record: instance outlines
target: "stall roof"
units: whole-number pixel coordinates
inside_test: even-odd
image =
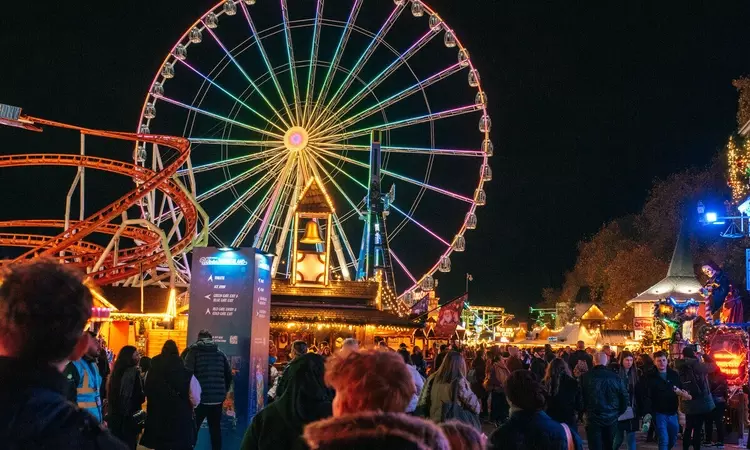
[[[355,325],[382,325],[397,326],[409,328],[420,328],[422,324],[409,321],[387,312],[367,307],[338,305],[334,306],[329,306],[295,303],[279,303],[272,301],[271,308],[271,320],[275,322],[334,323],[341,323]]]

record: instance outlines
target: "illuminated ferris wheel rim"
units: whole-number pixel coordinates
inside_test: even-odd
[[[141,112],[140,131],[150,126],[158,100],[189,110],[184,133],[192,132],[197,116],[208,113],[194,106],[200,96],[199,107],[209,92],[219,90],[235,99],[232,110],[235,119],[244,106],[267,123],[263,129],[224,117],[213,118],[224,121],[222,139],[204,139],[188,137],[194,144],[219,144],[223,151],[231,146],[255,146],[263,153],[286,152],[287,157],[269,156],[259,166],[268,173],[281,170],[284,179],[272,184],[266,195],[276,186],[276,192],[290,190],[290,154],[309,154],[306,158],[320,160],[294,163],[299,165],[308,164],[309,176],[318,176],[340,192],[352,208],[343,216],[345,220],[361,213],[361,201],[353,202],[336,182],[335,176],[346,177],[363,187],[367,188],[339,167],[341,163],[370,167],[358,160],[346,157],[347,151],[367,151],[370,146],[341,144],[349,139],[365,136],[372,130],[386,128],[385,132],[422,123],[429,123],[431,147],[423,148],[384,145],[383,149],[385,158],[391,153],[407,153],[428,155],[428,166],[422,183],[383,169],[383,175],[419,186],[419,190],[407,213],[392,205],[404,217],[394,229],[391,240],[407,225],[412,224],[431,235],[447,247],[439,258],[420,278],[415,277],[393,251],[391,256],[414,284],[402,292],[402,296],[423,287],[429,290],[433,286],[432,275],[437,271],[450,271],[450,255],[454,250],[463,252],[465,231],[476,227],[475,209],[486,202],[482,184],[492,178],[486,157],[493,155],[489,135],[491,123],[486,110],[486,95],[481,87],[479,76],[466,49],[447,25],[430,7],[419,1],[395,0],[395,7],[377,34],[356,25],[356,17],[364,0],[355,0],[347,22],[322,17],[324,0],[317,0],[315,18],[289,20],[286,0],[281,1],[282,22],[257,31],[249,12],[254,0],[226,0],[215,4],[186,30],[166,57],[153,80]],[[395,64],[395,70],[404,65],[418,81],[416,85],[398,94],[412,90],[388,104],[376,98],[376,105],[353,116],[346,115],[391,74],[387,75],[370,88],[383,72],[336,110],[355,83],[366,84],[359,76],[362,68],[380,45],[399,56],[387,69]],[[469,208],[459,230],[449,242],[412,217],[427,190],[468,203]],[[482,157],[477,185],[473,197],[456,194],[429,184],[432,163],[436,155]],[[484,136],[480,150],[456,150],[435,148],[434,123],[441,119],[481,110],[480,131]],[[470,86],[478,88],[476,98],[472,105],[433,113],[424,88],[468,67]],[[444,31],[445,47],[458,47],[459,62],[421,82],[407,60],[433,38]],[[385,40],[387,33],[409,4],[414,17],[429,15],[429,32],[402,54]],[[164,95],[163,84],[174,75],[174,68],[183,64],[204,79],[191,104],[180,103]],[[189,45],[203,41],[206,33],[221,47],[225,54],[206,76],[186,62]],[[214,30],[222,16],[244,15],[250,28],[250,36],[230,49],[224,46]],[[422,93],[428,112],[425,116],[393,122],[387,120],[385,109],[416,93]],[[341,65],[341,55],[352,32],[357,32],[373,39],[353,67],[347,69]],[[230,65],[236,66],[250,83],[238,98],[210,78],[220,75]],[[341,40],[330,61],[318,60],[320,30],[325,26],[342,28]],[[260,52],[268,71],[255,79],[248,76],[234,58],[254,47]],[[272,65],[265,52],[263,40],[283,32],[287,42],[287,64]],[[291,29],[314,27],[309,59],[295,60]],[[260,135],[260,140],[225,140],[228,126],[246,128]],[[384,125],[351,131],[347,127],[379,112],[384,115]],[[270,120],[246,103],[249,97],[258,95],[270,108],[275,119]],[[289,228],[279,222],[266,223],[269,217],[266,213],[260,230],[282,231],[278,241],[284,243]],[[245,224],[258,222],[264,209],[271,210],[271,203],[261,200]],[[293,101],[287,101],[278,79],[287,75],[292,78]],[[260,87],[269,82],[273,83],[280,98],[274,98],[276,106],[281,99],[281,107],[275,107]],[[335,76],[339,72],[345,72],[345,80],[331,98],[327,97]],[[206,168],[189,165],[179,173],[189,176],[195,187],[195,173]],[[316,97],[314,84],[321,70],[327,73],[322,89]],[[349,262],[339,254],[339,270],[356,266],[356,260]],[[230,176],[228,167],[239,162],[222,161],[212,166],[221,165],[226,177]],[[301,90],[297,76],[308,76],[308,87]],[[346,236],[337,217],[334,222],[345,241]],[[207,200],[206,193],[195,191],[198,201]],[[234,159],[250,162],[256,153]],[[239,194],[235,183],[230,186],[236,198]],[[346,240],[349,255],[354,259],[350,245]],[[272,195],[275,204],[281,196]],[[241,208],[250,212],[244,201]],[[167,68],[172,72],[170,76],[164,75]],[[318,116],[319,105],[324,105]],[[213,233],[218,242],[225,244]],[[282,197],[287,201],[290,193]]]

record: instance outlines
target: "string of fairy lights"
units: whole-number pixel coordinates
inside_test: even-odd
[[[726,149],[728,168],[728,184],[732,191],[732,197],[735,202],[741,201],[747,197],[750,190],[749,182],[750,178],[750,139],[737,136],[731,136],[726,145]]]

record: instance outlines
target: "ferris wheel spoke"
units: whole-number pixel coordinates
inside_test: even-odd
[[[204,144],[211,145],[234,146],[259,147],[276,147],[283,146],[283,141],[279,140],[236,140],[228,139],[206,138],[187,138],[193,144]]]
[[[252,229],[257,221],[260,217],[260,211],[267,206],[270,201],[270,196],[266,195],[262,201],[258,203],[255,208],[250,214],[247,220],[233,241],[231,247],[237,247],[241,246],[244,241],[249,233]]]
[[[259,159],[263,159],[274,155],[278,155],[280,151],[284,150],[283,146],[274,148],[239,157],[228,159],[193,167],[192,169],[188,168],[177,171],[178,176],[186,175],[191,172],[194,173],[199,173],[229,166],[248,162]]]
[[[198,113],[202,114],[215,119],[221,121],[265,135],[273,138],[277,140],[283,140],[283,136],[275,133],[264,130],[220,115],[191,105],[186,104],[165,96],[156,96],[156,98],[179,107]]]
[[[473,199],[464,196],[414,179],[384,169],[380,171],[382,173],[396,179],[403,181],[431,190],[452,198],[473,204],[474,203]],[[335,153],[321,149],[317,149],[322,153],[351,164],[365,168],[369,168],[369,164]]]
[[[287,212],[282,229],[276,244],[275,253],[277,255],[282,255],[287,237],[290,233],[290,228],[294,215],[296,202],[303,187],[303,178],[301,175],[301,168],[299,164],[296,167],[296,177],[294,189],[287,205]],[[276,275],[281,258],[278,257],[274,259],[272,266],[272,277]]]
[[[435,36],[437,35],[437,31],[430,29],[430,30],[414,43],[414,44],[401,54],[390,64],[370,81],[351,98],[338,110],[330,114],[326,119],[322,120],[320,125],[314,129],[322,128],[341,117],[342,111],[350,109],[366,97],[368,92],[373,90],[405,63]]]
[[[357,205],[346,193],[336,181],[332,174],[317,160],[319,159],[324,161],[330,165],[334,168],[342,172],[353,180],[358,181],[342,169],[329,161],[328,159],[313,150],[312,151],[316,154],[317,158],[312,158],[312,159],[326,175],[339,192],[349,204],[359,217],[363,217]],[[366,188],[363,184],[362,186]]]
[[[216,186],[197,196],[196,200],[200,203],[240,183],[265,170],[269,170],[270,173],[272,167],[280,166],[284,161],[285,154],[279,154],[278,156],[270,158],[270,159],[246,171],[241,174],[226,181]]]
[[[309,108],[313,100],[316,70],[318,63],[318,57],[320,36],[322,16],[324,7],[324,0],[317,0],[316,5],[316,12],[310,54],[310,62],[307,81],[303,114],[302,119],[303,124],[307,124]]]
[[[453,74],[462,70],[464,68],[458,63],[457,63],[431,76],[424,80],[420,81],[396,94],[377,103],[358,113],[351,117],[337,123],[332,124],[329,128],[320,133],[326,134],[332,131],[336,131],[345,128],[349,125],[356,123],[384,109],[389,107],[414,94],[420,92],[424,89],[448,77]],[[342,111],[339,116],[343,118],[350,111],[353,106],[349,106]]]
[[[274,170],[270,170],[253,184],[253,185],[240,196],[235,199],[232,203],[208,225],[212,228],[216,228],[219,226],[235,212],[244,206],[244,205],[249,199],[260,191],[262,187],[271,182],[276,174]],[[280,163],[277,167],[281,167]]]
[[[325,101],[328,91],[333,80],[332,74],[334,74],[338,67],[343,53],[362,5],[362,0],[354,0],[353,6],[343,30],[327,72],[320,92],[317,100],[313,106],[310,116],[314,118],[320,104]],[[308,127],[313,124],[309,124],[305,127]]]
[[[431,155],[459,156],[464,157],[485,157],[485,153],[480,150],[450,149],[434,148],[405,147],[396,146],[382,146],[380,150],[384,153],[401,153],[432,156]],[[329,150],[347,150],[369,152],[371,146],[365,145],[326,143],[319,143],[315,146]]]
[[[473,104],[452,109],[415,117],[400,120],[343,133],[330,135],[320,139],[323,142],[335,142],[361,136],[367,135],[376,130],[382,131],[386,131],[394,129],[448,118],[473,112],[482,110],[482,106]]]
[[[260,239],[260,248],[264,248],[268,234],[277,210],[281,203],[278,200],[295,165],[297,157],[292,157],[287,159],[286,163],[272,191],[269,207],[267,208],[262,221],[260,227],[254,246],[258,247],[259,241]]]
[[[359,73],[382,41],[405,8],[406,2],[396,5],[389,16],[375,35],[370,42],[368,46],[356,62],[352,70],[348,72],[343,82],[338,88],[326,106],[326,110],[331,110],[336,107],[338,103],[354,81],[356,80]]]
[[[439,241],[449,247],[451,244],[442,238],[434,232],[427,227],[399,208],[393,203],[390,203],[390,207],[398,212],[407,219],[411,222],[418,226]]]
[[[294,116],[291,111],[283,91],[263,45],[259,34],[246,6],[243,2],[239,2],[241,8],[252,33],[256,40],[258,49],[271,77],[272,81],[283,104],[283,106],[290,120],[292,120]]]
[[[208,27],[204,27],[209,33],[225,54],[232,62],[237,69],[241,72],[244,77],[259,94],[264,101],[284,125],[288,127],[291,125],[278,113],[277,109],[269,100],[260,88],[256,84],[238,62],[212,29]],[[258,45],[263,53],[260,40],[256,33],[256,38]],[[283,106],[287,106],[285,100],[282,95]]]
[[[286,44],[286,49],[289,66],[289,70],[293,93],[294,100],[295,116],[297,122],[301,121],[300,98],[300,94],[296,70],[293,44],[290,27],[287,0],[281,0],[282,19],[283,21]]]
[[[356,259],[353,254],[353,251],[335,211],[332,215],[332,219],[335,230],[331,234],[334,251],[337,257],[344,280],[350,280],[351,275],[350,275],[343,249],[345,246],[350,256],[356,267]],[[311,169],[316,177],[320,180],[323,180],[318,169],[318,163],[312,158],[308,158],[312,160],[310,164]],[[342,246],[341,240],[345,244]]]
[[[390,254],[397,263],[402,270],[410,279],[413,283],[417,284],[418,282],[417,280],[411,273],[405,265],[392,249],[389,246],[389,252]]]
[[[234,100],[246,109],[250,111],[257,116],[262,119],[270,125],[276,128],[283,133],[285,130],[275,123],[253,108],[236,96],[224,88],[215,81],[202,73],[197,69],[183,60],[176,59],[206,81]]]

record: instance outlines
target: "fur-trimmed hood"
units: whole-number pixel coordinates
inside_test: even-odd
[[[440,450],[450,450],[450,445],[447,439],[439,427],[428,421],[401,413],[364,412],[326,419],[309,424],[305,429],[303,436],[308,446],[314,450],[341,441],[351,442],[361,439],[367,440],[375,438],[383,438],[387,436],[397,437],[414,443],[427,449]]]

